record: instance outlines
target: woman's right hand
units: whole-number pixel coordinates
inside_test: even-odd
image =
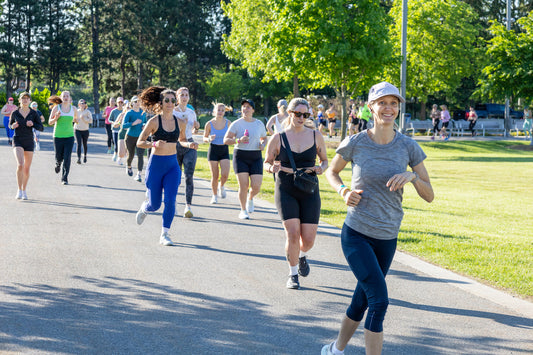
[[[11,126],[12,129],[15,129],[19,127],[19,124],[16,120]]]
[[[350,207],[354,207],[358,205],[361,200],[362,196],[361,195],[363,192],[363,190],[348,190],[344,195],[343,197],[345,201],[345,204]]]
[[[250,136],[243,136],[239,138],[239,142],[241,143],[245,143],[243,144],[249,143],[250,138],[248,137]]]

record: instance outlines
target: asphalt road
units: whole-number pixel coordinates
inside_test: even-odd
[[[342,254],[338,229],[321,223],[315,247],[310,254],[311,275],[301,279],[302,290],[286,290],[287,268],[284,256],[284,234],[275,208],[269,203],[256,200],[256,210],[249,221],[239,220],[236,191],[229,191],[227,198],[214,205],[209,204],[210,190],[206,181],[196,180],[193,219],[175,218],[170,232],[176,246],[164,247],[158,244],[161,225],[161,212],[149,215],[142,226],[135,225],[135,214],[144,198],[144,185],[135,181],[105,153],[103,129],[93,129],[90,139],[88,163],[82,165],[72,164],[68,186],[63,186],[55,172],[50,130],[43,134],[42,150],[34,155],[27,201],[16,200],[15,159],[3,135],[0,139],[0,177],[3,187],[0,194],[0,353],[127,354],[319,354],[321,347],[336,337],[340,321],[351,298],[356,282]],[[384,354],[533,354],[533,305],[398,252],[388,278],[390,304],[385,323]],[[362,330],[357,331],[345,354],[364,354]],[[179,187],[178,212],[183,211],[183,188]]]

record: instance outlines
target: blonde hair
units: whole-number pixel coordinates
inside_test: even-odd
[[[224,106],[226,112],[231,111],[232,111],[232,107],[228,106],[227,107],[224,103],[216,102],[212,102],[213,106],[213,109],[212,114],[215,118],[217,114],[217,108],[220,106]]]

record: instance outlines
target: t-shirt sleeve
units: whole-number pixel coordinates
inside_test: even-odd
[[[409,149],[409,165],[411,168],[419,164],[424,161],[427,157],[427,156],[420,146],[417,142],[411,139],[410,138],[411,141]]]
[[[257,120],[259,124],[260,136],[260,137],[264,137],[268,135],[267,134],[265,126],[262,121],[258,120]]]
[[[352,139],[356,137],[355,135],[350,137],[346,137],[340,144],[336,151],[336,153],[340,155],[342,159],[348,162],[352,161],[352,159],[355,147],[354,139]]]
[[[234,134],[237,134],[237,123],[238,125],[237,121],[233,121],[235,122],[231,123],[230,128],[229,126],[228,132],[230,132]]]

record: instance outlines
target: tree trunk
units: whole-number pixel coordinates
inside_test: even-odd
[[[427,119],[426,106],[426,102],[424,101],[425,102],[421,102],[420,114],[420,118],[421,120],[425,120]]]
[[[96,126],[98,126],[99,116],[100,116],[99,99],[99,76],[98,78],[99,70],[99,4],[99,0],[92,0],[91,3],[92,36],[92,70],[93,92],[94,108],[96,119]]]
[[[346,88],[344,84],[342,84],[340,88],[336,88],[335,90],[337,98],[340,99],[340,103],[341,107],[340,107],[341,129],[341,142],[346,136],[347,127],[346,116],[346,100],[347,102]]]
[[[293,79],[293,92],[294,98],[300,97],[299,85],[299,81],[297,76],[294,76]]]
[[[140,91],[143,89],[143,68],[142,63],[140,60],[137,65],[137,90]]]
[[[123,55],[122,53],[120,62],[121,80],[121,95],[124,99],[125,97],[125,75],[126,77],[125,68],[126,58],[124,54]],[[124,50],[121,52],[124,53]]]

